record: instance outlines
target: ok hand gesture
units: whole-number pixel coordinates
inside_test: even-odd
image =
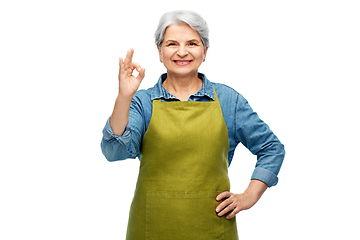
[[[127,53],[127,54],[124,62],[122,58],[119,58],[119,76],[118,74],[119,82],[119,91],[117,99],[115,103],[114,109],[112,114],[110,118],[110,125],[114,134],[118,136],[122,135],[128,122],[129,110],[132,98],[138,89],[145,75],[145,68],[141,68],[139,64],[131,61],[135,50],[131,49]],[[139,72],[138,76],[134,77],[133,72],[135,69]]]
[[[134,51],[135,50],[131,49],[127,52],[127,54],[124,62],[122,58],[119,58],[119,76],[118,74],[119,82],[119,96],[122,98],[132,98],[132,97],[138,89],[145,75],[145,68],[141,68],[139,64],[135,62],[132,61]],[[136,69],[137,70],[139,74],[135,77],[132,72]]]

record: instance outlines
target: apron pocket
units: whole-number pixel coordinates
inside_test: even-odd
[[[148,191],[146,199],[146,240],[198,240],[223,239],[224,235],[224,225],[226,220],[225,217],[218,217],[215,211],[216,206],[219,204],[215,199],[218,193],[219,192],[207,191],[192,192],[176,191]]]

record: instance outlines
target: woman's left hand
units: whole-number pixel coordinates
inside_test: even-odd
[[[226,191],[219,194],[216,198],[217,201],[222,201],[220,200],[225,199],[224,201],[220,203],[216,209],[218,216],[222,216],[228,213],[229,213],[226,217],[227,219],[231,219],[233,217],[238,213],[243,210],[246,210],[252,207],[257,201],[257,199],[251,196],[250,195],[250,194],[245,192],[241,194],[237,194]]]
[[[219,194],[216,198],[217,201],[225,200],[218,205],[216,209],[218,216],[222,216],[228,214],[225,218],[230,219],[234,216],[241,211],[246,210],[252,207],[260,198],[267,188],[266,184],[260,181],[256,180],[252,180],[249,185],[245,192],[241,194],[236,194],[226,191]]]

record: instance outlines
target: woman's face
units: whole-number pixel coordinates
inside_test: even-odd
[[[203,45],[199,34],[188,25],[186,24],[179,25],[172,25],[167,28],[164,35],[163,43],[160,49],[158,46],[160,59],[168,70],[168,73],[181,77],[184,77],[196,75],[197,76],[198,69],[201,64],[205,59],[207,50]]]

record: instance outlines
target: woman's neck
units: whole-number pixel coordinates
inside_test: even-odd
[[[198,73],[196,73],[196,75],[184,77],[179,76],[175,76],[168,73],[166,79],[163,83],[163,85],[168,92],[175,96],[182,101],[187,101],[190,96],[196,93],[201,89],[202,85],[202,80],[198,77]]]

